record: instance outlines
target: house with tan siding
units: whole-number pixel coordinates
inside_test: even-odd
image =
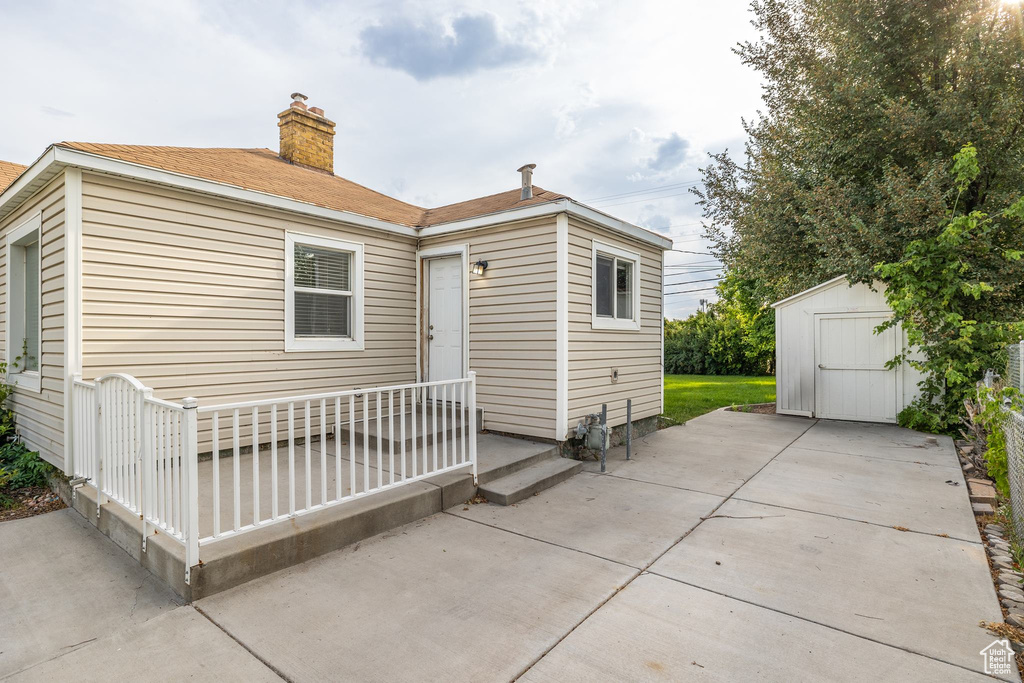
[[[195,397],[200,403],[404,383],[477,373],[479,407],[488,430],[556,441],[570,439],[577,422],[608,404],[610,425],[624,424],[626,398],[632,399],[634,421],[658,415],[662,408],[662,263],[670,240],[532,184],[532,167],[523,167],[520,189],[426,210],[333,175],[333,121],[298,97],[279,117],[281,149],[207,149],[65,142],[52,145],[29,167],[0,161],[0,301],[5,333],[2,342],[22,438],[52,463],[65,468],[68,387],[75,373],[89,379],[113,372],[129,373],[167,400]],[[343,281],[302,288],[295,254],[344,273]]]

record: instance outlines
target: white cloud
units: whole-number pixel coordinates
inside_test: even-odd
[[[515,66],[539,60],[541,56],[540,46],[532,44],[520,29],[515,35],[503,29],[492,14],[459,14],[446,23],[434,20],[420,24],[400,15],[364,28],[360,33],[360,51],[371,63],[405,72],[419,81],[448,76],[465,76],[484,70]]]
[[[33,55],[3,73],[4,92],[16,93],[0,111],[0,129],[19,133],[0,137],[0,159],[29,163],[53,142],[63,139],[165,145],[278,147],[277,113],[287,107],[289,93],[300,90],[337,122],[336,173],[417,204],[437,205],[518,187],[518,166],[537,162],[536,184],[583,200],[692,181],[706,154],[742,136],[740,117],[754,115],[759,99],[758,81],[731,52],[732,45],[751,36],[745,0],[716,3],[613,2],[586,0],[521,7],[494,0],[437,0],[426,5],[408,0],[351,0],[345,3],[255,0],[79,3],[68,0],[5,4],[0,40],[9,54]],[[692,197],[682,187],[649,194],[631,194],[596,203],[623,219],[662,228],[697,252],[707,250],[692,224],[700,218]],[[380,42],[376,65],[362,51],[366,29],[391,26],[429,28],[418,53]],[[682,316],[698,297],[669,297],[668,311]],[[667,262],[677,264],[707,258],[672,253]],[[494,36],[493,44],[474,44],[469,37]],[[477,18],[475,26],[455,25],[459,17]]]

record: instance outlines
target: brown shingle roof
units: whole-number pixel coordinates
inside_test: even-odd
[[[534,191],[532,199],[520,200],[522,188],[431,209],[425,210],[421,226],[440,224],[498,212],[510,209],[549,202],[564,198],[566,196],[534,186]]]
[[[59,146],[133,163],[288,198],[335,210],[346,211],[403,225],[419,227],[454,221],[556,200],[565,196],[535,187],[534,198],[520,201],[521,189],[514,190],[432,209],[425,209],[387,196],[340,177],[287,162],[270,149],[205,148],[148,146],[63,142]],[[0,166],[0,180],[4,174]]]
[[[399,224],[415,226],[423,213],[422,209],[382,194],[337,176],[289,163],[269,149],[195,148],[62,142],[59,146],[155,168],[288,198],[331,209],[351,212]]]
[[[27,167],[20,164],[0,160],[0,192],[2,192],[14,182],[15,180]]]

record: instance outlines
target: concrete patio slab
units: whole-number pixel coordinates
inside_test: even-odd
[[[0,620],[0,678],[123,628],[136,626],[179,606],[180,602],[169,588],[130,557],[74,511],[67,509],[30,518],[0,523],[0,600],[3,616]]]
[[[631,568],[515,535],[450,515],[437,515],[352,547],[199,601],[197,606],[260,657],[272,662],[283,675],[294,680],[510,680],[527,668],[529,664],[637,573]]]
[[[831,681],[892,681],[930,683],[991,680],[983,675],[851,635],[648,573],[635,580],[537,663],[521,680],[530,682],[653,681],[765,681],[781,683]]]
[[[191,680],[214,681],[231,680],[253,682],[282,680],[279,676],[253,656],[207,619],[187,605],[163,614],[135,627],[122,630],[55,657],[16,674],[8,680],[14,682],[74,680],[81,681],[150,681],[154,682]]]
[[[959,469],[951,437],[925,434],[891,425],[846,421],[824,420],[818,423],[814,429],[807,432],[793,445],[801,448],[856,455],[862,455],[911,462],[922,462],[926,464]]]
[[[958,471],[900,460],[833,453],[789,447],[745,485],[736,497],[745,500],[782,506],[890,526],[901,526],[924,533],[945,534],[967,541],[979,542],[977,528],[962,475]]]
[[[624,461],[625,447],[614,448],[609,454],[607,471],[612,475],[635,480],[678,487],[723,496],[729,495],[814,424],[813,420],[768,415],[748,414],[729,411],[717,411],[692,420],[686,424],[659,431],[640,439],[635,445],[632,461]],[[584,465],[587,471],[599,471],[599,463],[589,461]]]
[[[639,568],[646,566],[721,502],[721,497],[606,476],[582,473],[569,480],[511,507],[487,504],[451,508],[453,514]]]
[[[740,501],[729,501],[651,567],[651,572],[972,670],[981,672],[982,660],[978,653],[995,638],[977,625],[981,620],[1002,621],[982,545]]]

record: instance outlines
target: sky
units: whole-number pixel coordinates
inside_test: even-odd
[[[755,118],[760,102],[759,78],[731,52],[737,42],[756,38],[745,0],[604,2],[568,0],[555,3],[350,1],[166,1],[76,2],[0,0],[0,41],[8,55],[20,55],[0,73],[0,89],[7,99],[0,111],[0,158],[27,164],[58,140],[180,146],[278,148],[277,113],[288,107],[291,92],[302,92],[336,122],[335,173],[416,205],[432,207],[519,187],[518,167],[535,162],[534,183],[671,237],[677,249],[703,253],[670,252],[666,258],[666,314],[684,318],[714,291],[674,293],[713,287],[720,271],[707,250],[693,189],[711,152],[743,153],[742,118]]]

